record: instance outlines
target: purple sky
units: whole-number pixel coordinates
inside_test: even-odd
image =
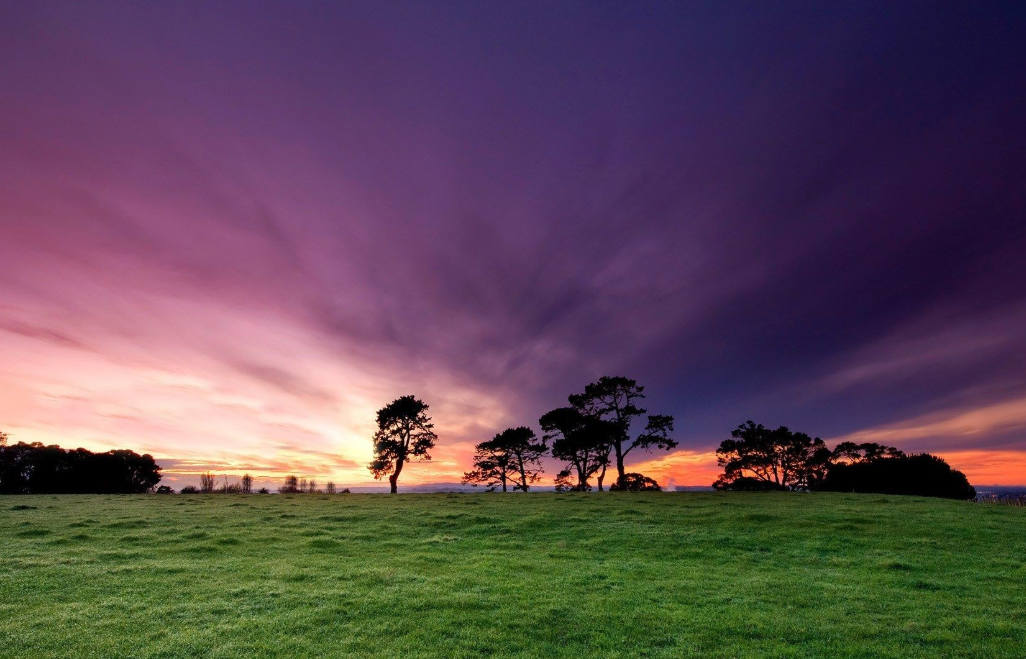
[[[530,423],[600,374],[626,374],[647,384],[651,411],[675,414],[682,451],[644,466],[679,483],[709,483],[709,452],[741,421],[783,424],[831,439],[860,436],[945,455],[977,482],[1026,482],[1026,5],[1019,2],[909,3],[266,3],[0,2],[0,426],[18,440],[149,450],[183,477],[200,468],[275,476],[292,469],[351,484],[366,483],[373,409],[408,391],[430,402],[442,436],[435,465],[409,473],[411,481],[451,480],[468,467],[472,444],[509,425]]]

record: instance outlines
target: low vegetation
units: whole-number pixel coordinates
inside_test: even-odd
[[[27,659],[57,657],[240,657],[617,657],[955,658],[1022,659],[1026,639],[1026,509],[939,499],[822,493],[637,493],[629,494],[406,495],[42,496],[0,497],[0,655]]]

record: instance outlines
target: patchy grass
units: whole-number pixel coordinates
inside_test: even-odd
[[[1022,659],[1026,654],[1026,509],[914,498],[844,495],[648,493],[639,495],[373,495],[41,496],[0,498],[0,654],[6,657],[482,657],[889,657]]]

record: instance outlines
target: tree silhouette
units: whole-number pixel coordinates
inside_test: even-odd
[[[208,471],[200,475],[200,493],[213,493],[216,485],[216,477],[213,473]]]
[[[960,499],[975,499],[976,492],[963,473],[952,468],[940,457],[925,454],[891,456],[883,455],[871,459],[847,463],[831,464],[825,480],[816,488],[827,491],[899,494]]]
[[[530,483],[536,482],[542,470],[540,458],[546,451],[545,441],[538,442],[534,431],[527,427],[509,428],[490,439],[475,446],[474,469],[464,474],[462,482],[474,485],[485,484],[489,492],[501,487],[504,493],[509,485],[514,490],[528,491]]]
[[[435,446],[437,436],[433,431],[433,424],[427,413],[429,405],[411,395],[398,398],[379,410],[376,418],[378,429],[373,438],[374,458],[368,467],[376,480],[388,475],[391,493],[397,493],[397,481],[406,462],[413,460],[430,460],[429,450]]]
[[[719,489],[731,489],[735,483],[748,489],[807,489],[823,479],[832,454],[822,440],[799,432],[792,432],[784,426],[772,430],[749,420],[732,431],[732,439],[724,440],[716,451],[718,463],[725,471],[713,485]]]
[[[634,449],[650,450],[654,447],[663,450],[671,450],[679,444],[668,436],[673,431],[674,417],[667,415],[649,415],[644,431],[632,440],[630,434],[633,421],[647,413],[646,409],[639,407],[638,402],[645,397],[644,387],[637,384],[636,380],[620,376],[603,376],[597,381],[586,385],[583,393],[571,395],[569,399],[570,404],[584,413],[614,423],[616,430],[610,444],[615,460],[618,481],[625,476],[624,458]]]
[[[586,414],[574,407],[565,407],[552,410],[541,417],[539,422],[544,434],[543,441],[551,443],[552,456],[567,463],[564,469],[556,475],[557,490],[587,491],[591,489],[590,479],[597,474],[603,474],[609,462],[610,446],[617,429],[613,423]],[[575,484],[571,479],[572,475],[576,477]]]
[[[251,494],[253,481],[252,477],[247,473],[242,477],[240,485],[241,487],[241,493],[246,494]]]
[[[141,455],[129,450],[114,450],[103,453],[94,453],[82,448],[67,450],[55,445],[46,445],[36,442],[29,444],[19,441],[16,445],[0,445],[0,494],[119,493],[140,493],[153,491],[161,479],[160,468],[150,454]]]

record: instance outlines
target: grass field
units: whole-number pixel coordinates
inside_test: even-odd
[[[948,501],[866,495],[680,494],[381,495],[33,496],[0,498],[0,656],[7,657],[755,657],[951,657],[1026,658],[1026,509]]]

